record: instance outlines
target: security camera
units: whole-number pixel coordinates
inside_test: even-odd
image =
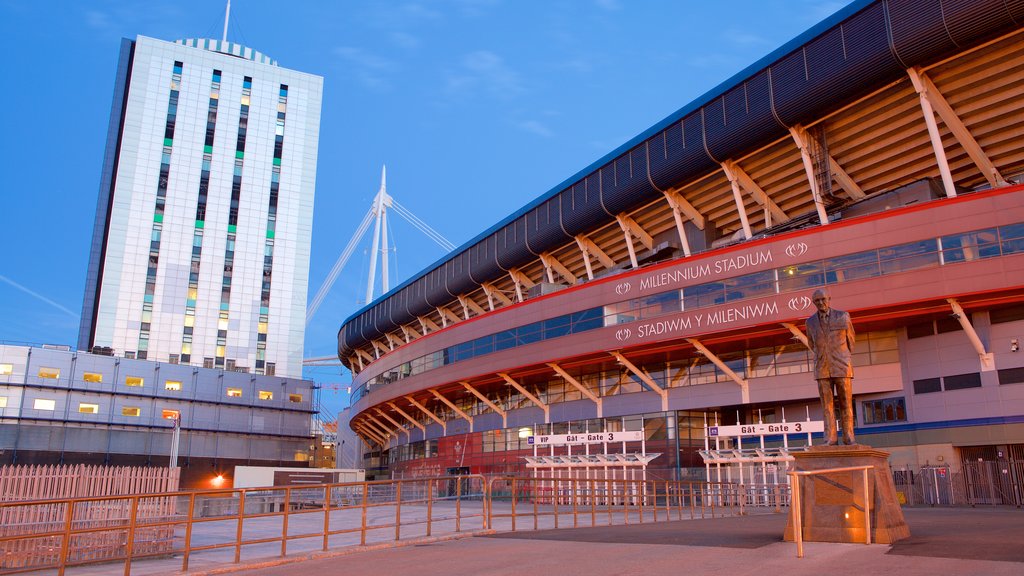
[[[955,319],[959,319],[961,318],[960,314],[956,313],[952,313],[950,316]]]

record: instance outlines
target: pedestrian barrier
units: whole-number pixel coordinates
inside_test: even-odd
[[[493,530],[518,530],[637,523],[741,515],[757,505],[780,511],[789,498],[785,486],[645,480],[580,479],[465,475],[301,486],[193,491],[0,503],[0,514],[23,514],[32,507],[47,509],[46,522],[7,527],[0,535],[0,575],[50,570],[61,576],[79,566],[101,563],[121,563],[124,576],[130,576],[134,563],[159,557],[169,570],[217,566],[271,558]]]

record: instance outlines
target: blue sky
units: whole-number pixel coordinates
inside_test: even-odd
[[[458,246],[844,6],[844,2],[813,0],[735,0],[728,2],[669,0],[533,0],[311,1],[233,0],[228,38],[271,56],[283,66],[325,77],[309,290],[311,300],[368,209],[379,186],[381,166],[387,164],[389,194]],[[0,341],[75,345],[120,38],[141,35],[162,39],[220,37],[224,26],[224,0],[75,1],[0,0],[0,49],[5,56],[0,108],[7,113],[1,146],[4,177],[0,186]],[[364,304],[369,240],[356,251],[307,330],[305,357],[332,355],[339,323]],[[399,217],[391,215],[393,287],[445,253]],[[352,377],[338,368],[316,368],[305,374],[323,386],[321,401],[330,413],[348,404],[345,390]]]

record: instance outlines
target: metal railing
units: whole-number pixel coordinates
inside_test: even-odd
[[[792,516],[794,541],[797,547],[797,558],[804,558],[803,544],[801,484],[800,479],[804,477],[835,473],[862,471],[865,532],[865,544],[871,544],[871,503],[868,471],[874,469],[875,465],[863,465],[861,466],[843,467],[826,469],[803,471],[791,471],[787,473],[791,477],[792,495]]]

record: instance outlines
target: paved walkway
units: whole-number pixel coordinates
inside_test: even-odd
[[[834,576],[890,573],[905,576],[972,574],[1019,576],[1024,573],[1024,511],[1004,508],[904,509],[913,536],[894,545],[806,543],[804,559],[795,558],[795,545],[780,540],[786,520],[784,513],[588,528],[495,533],[473,537],[416,543],[380,549],[321,554],[195,572],[209,574],[239,571],[250,576],[290,575],[300,571],[317,574],[364,573],[419,576],[556,574],[560,576],[643,575],[678,572],[735,576],[777,574],[789,576]]]

